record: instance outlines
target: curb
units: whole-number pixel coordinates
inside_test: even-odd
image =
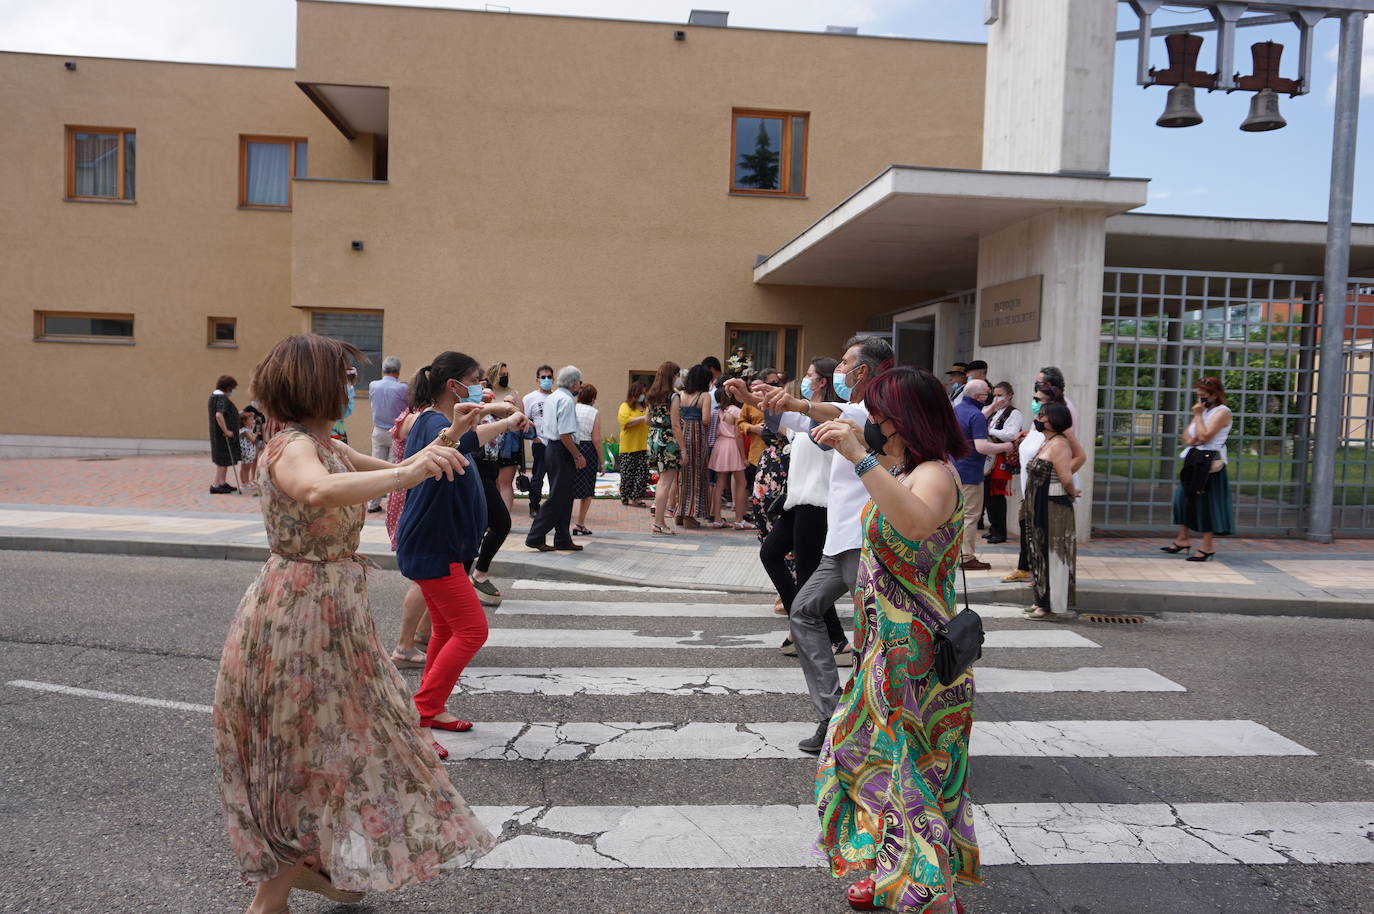
[[[1161,591],[1145,592],[1079,585],[1076,592],[1078,612],[1220,614],[1374,620],[1374,603],[1334,598],[1318,599],[1276,598]],[[96,554],[264,562],[270,552],[265,545],[202,543],[167,540],[129,540],[0,534],[0,550]],[[492,573],[502,576],[543,580],[642,586],[645,581],[509,558],[493,561]],[[992,582],[985,586],[969,587],[969,596],[983,603],[1028,604],[1030,588]],[[678,585],[656,580],[652,585],[683,590],[715,590],[733,594],[764,594],[772,592],[760,587],[719,584]],[[385,570],[397,570],[394,552],[359,551]]]

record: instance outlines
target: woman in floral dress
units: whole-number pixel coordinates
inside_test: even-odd
[[[366,501],[435,477],[462,473],[467,462],[453,449],[434,444],[397,466],[375,459],[329,439],[329,427],[343,409],[347,358],[360,356],[350,345],[308,333],[282,340],[255,370],[252,384],[268,414],[287,426],[267,444],[258,469],[263,513],[272,554],[241,602],[228,634],[217,682],[214,710],[215,743],[230,839],[243,876],[257,886],[248,914],[282,914],[293,886],[343,901],[359,901],[365,892],[390,889],[434,878],[442,870],[465,864],[489,850],[495,841],[451,784],[417,720],[404,683],[381,649],[368,608],[366,560],[356,554]],[[454,408],[453,436],[469,430],[476,406]]]
[[[815,793],[822,827],[817,847],[825,854],[836,877],[869,874],[849,888],[848,899],[854,909],[955,914],[962,909],[954,893],[956,883],[976,884],[980,881],[972,802],[966,783],[974,685],[971,669],[947,687],[940,683],[933,666],[933,631],[955,615],[954,576],[963,524],[963,506],[958,477],[949,461],[969,450],[940,382],[924,370],[898,367],[876,376],[865,400],[871,418],[861,433],[855,424],[836,420],[818,427],[815,436],[854,464],[871,497],[863,516],[864,536],[855,596],[855,674],[842,691],[819,761]]]
[[[655,491],[651,532],[656,535],[673,535],[675,531],[665,515],[669,507],[676,504],[679,472],[681,464],[679,448],[674,435],[671,413],[671,404],[675,397],[675,384],[681,368],[675,362],[665,361],[657,369],[654,380],[646,394],[647,413],[649,422],[649,464],[658,474]]]

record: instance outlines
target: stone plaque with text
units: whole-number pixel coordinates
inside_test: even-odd
[[[1035,275],[1018,280],[981,289],[978,296],[979,346],[983,347],[1035,341],[1040,339],[1043,275]]]

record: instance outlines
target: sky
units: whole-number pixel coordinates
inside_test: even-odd
[[[1316,28],[1312,94],[1280,101],[1287,128],[1264,133],[1243,133],[1236,128],[1247,114],[1251,93],[1198,93],[1197,104],[1205,122],[1189,129],[1164,129],[1154,124],[1165,103],[1166,87],[1141,88],[1134,83],[1135,42],[1118,42],[1114,89],[1111,170],[1114,175],[1151,178],[1147,212],[1325,221],[1327,211],[1337,23],[1327,19]],[[294,62],[295,1],[283,0],[0,0],[0,50],[290,67]],[[731,26],[815,30],[831,25],[857,26],[862,34],[984,42],[983,3],[972,0],[697,0],[703,8],[729,9]],[[693,0],[509,0],[500,4],[419,0],[413,5],[683,22]],[[1354,208],[1356,222],[1374,222],[1374,19],[1366,22],[1364,74]],[[1283,75],[1296,75],[1298,37],[1292,26],[1248,27],[1237,34],[1236,69],[1249,72],[1251,43],[1272,39],[1285,44]],[[1166,12],[1156,15],[1157,23],[1200,21],[1203,15]],[[1207,69],[1214,56],[1214,33],[1207,33],[1199,69]],[[1151,47],[1154,66],[1168,66],[1161,38]],[[1138,25],[1128,7],[1120,4],[1119,29]]]

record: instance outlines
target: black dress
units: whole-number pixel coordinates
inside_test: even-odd
[[[241,459],[238,435],[241,414],[224,393],[215,392],[210,396],[208,405],[211,454],[214,465],[228,467],[237,464]],[[223,416],[226,426],[231,433],[227,439],[216,421],[216,413]]]

